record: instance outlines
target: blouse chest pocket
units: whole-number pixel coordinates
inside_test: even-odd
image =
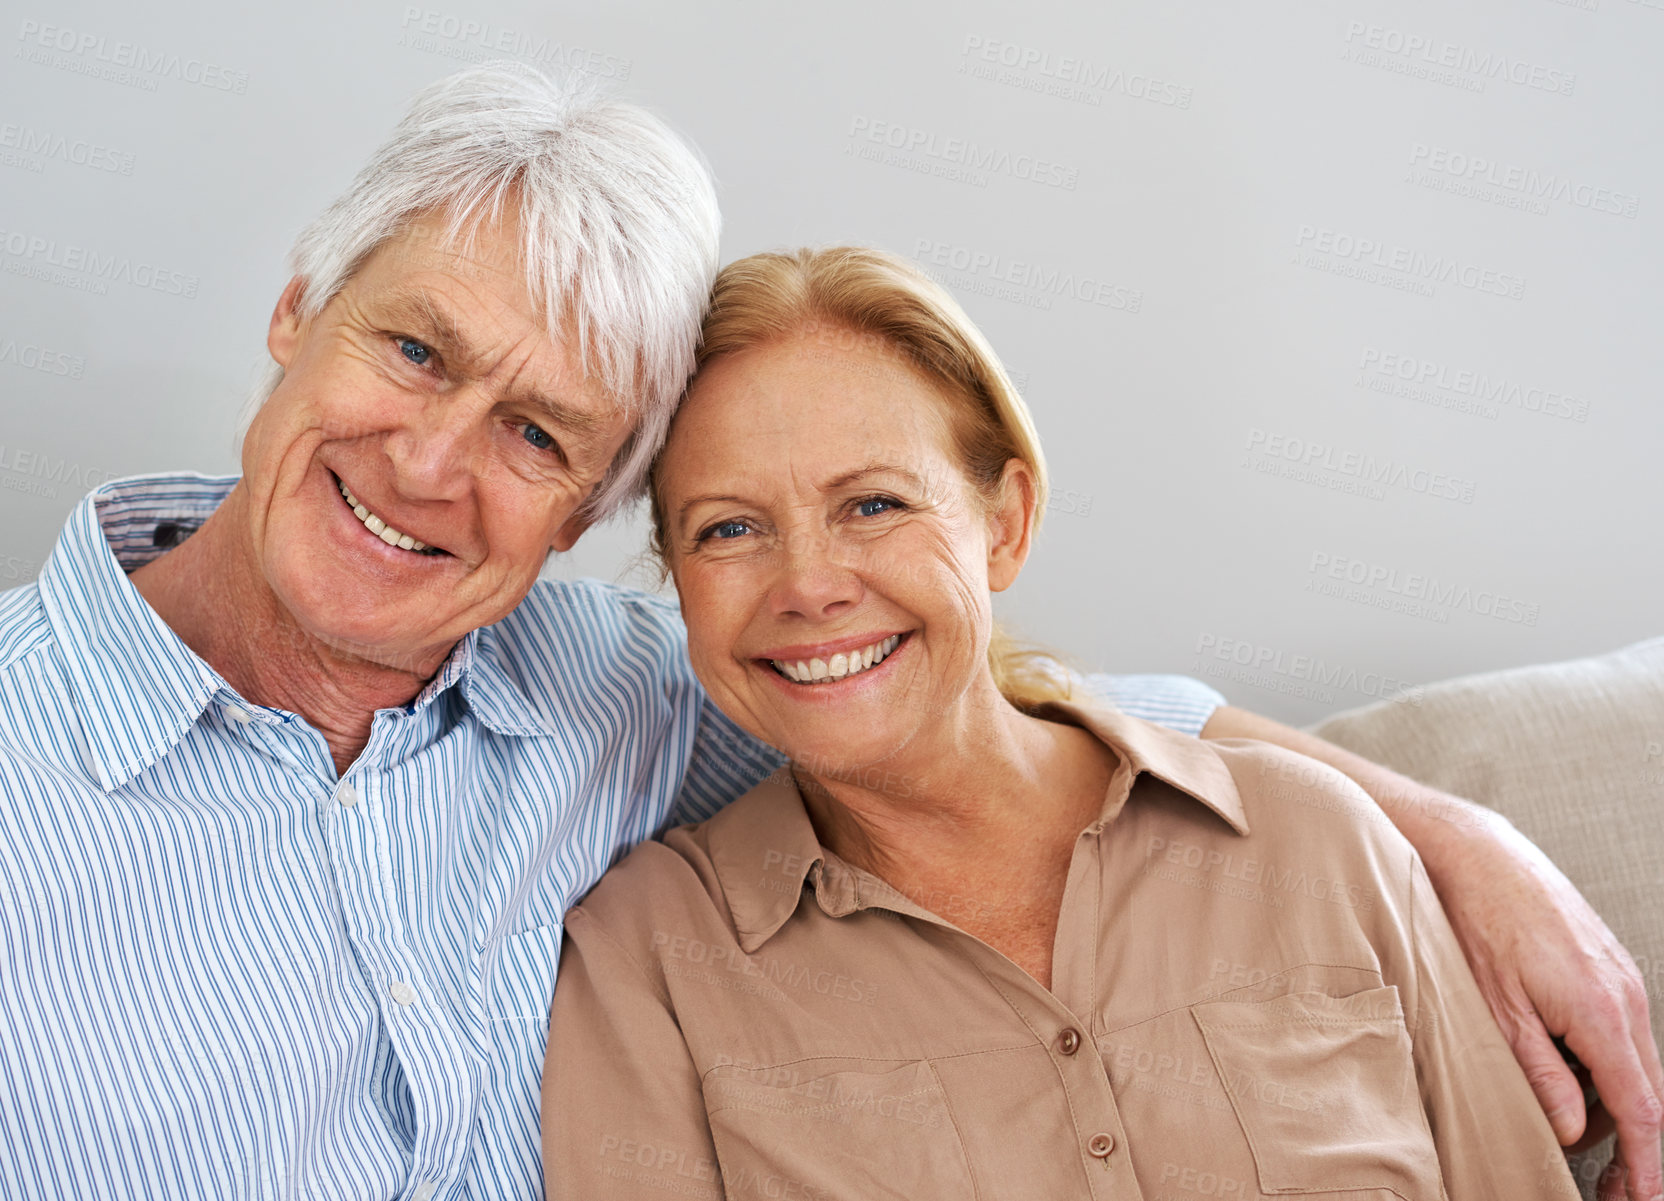
[[[944,1094],[928,1062],[810,1060],[770,1067],[723,1066],[708,1072],[702,1088],[726,1190],[730,1196],[800,1197],[820,1201],[964,1199],[974,1196],[968,1162]]]
[[[1434,1142],[1425,1117],[1397,988],[1389,986],[1338,998],[1310,991],[1257,1002],[1216,1001],[1193,1006],[1191,1010],[1248,1142],[1264,1193],[1316,1193],[1369,1190],[1411,1201],[1440,1201],[1445,1196]]]

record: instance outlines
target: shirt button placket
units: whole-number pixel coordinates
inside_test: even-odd
[[[418,1104],[415,1161],[406,1197],[424,1200],[436,1196],[442,1185],[435,1177],[447,1178],[467,1154],[467,1123],[456,1120],[457,1108],[471,1105],[475,1093],[469,1083],[466,1052],[445,1008],[422,974],[408,940],[384,849],[393,836],[385,814],[385,797],[392,784],[392,774],[369,765],[338,784],[332,794],[338,805],[334,836],[348,933],[374,976],[381,980],[381,1010],[392,1048],[417,1096],[432,1099]],[[375,734],[364,760],[374,765]]]

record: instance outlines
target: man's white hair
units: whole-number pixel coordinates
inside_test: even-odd
[[[514,207],[520,220],[521,256],[529,287],[551,332],[573,339],[583,366],[635,420],[634,429],[585,506],[598,519],[639,494],[693,365],[700,325],[717,265],[720,218],[711,174],[696,150],[647,110],[600,94],[577,76],[558,82],[520,63],[497,62],[457,72],[419,92],[404,119],[340,198],[300,234],[291,256],[292,269],[305,280],[299,307],[303,317],[321,312],[372,252],[424,214],[445,213],[448,234],[464,247],[474,228]]]

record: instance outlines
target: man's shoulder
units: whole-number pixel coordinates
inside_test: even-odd
[[[52,643],[53,637],[49,621],[36,584],[32,582],[0,592],[0,673],[9,673],[17,664],[37,654]]]
[[[602,580],[584,578],[575,580],[539,579],[518,606],[499,623],[499,628],[586,628],[616,626],[622,628],[647,627],[664,630],[684,640],[678,608],[673,599]]]
[[[44,770],[56,779],[55,788],[62,788],[66,779],[81,781],[93,778],[91,765],[84,760],[84,741],[79,731],[80,719],[58,641],[35,583],[0,591],[0,802],[12,800],[19,780]]]
[[[1121,712],[1197,737],[1215,710],[1226,704],[1225,698],[1213,688],[1195,678],[1169,674],[1122,674],[1090,673],[1080,677],[1079,684],[1086,697],[1106,701]]]
[[[539,579],[515,609],[492,628],[514,652],[541,654],[577,654],[587,661],[650,658],[679,664],[686,662],[686,636],[676,604],[672,600],[632,588],[593,579],[567,581]]]

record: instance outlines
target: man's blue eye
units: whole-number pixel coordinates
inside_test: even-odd
[[[412,338],[401,338],[398,343],[398,347],[404,356],[415,365],[425,365],[431,356],[430,349]]]
[[[555,444],[549,434],[536,425],[528,423],[524,428],[523,435],[530,444],[541,450],[553,449]]]
[[[860,516],[867,517],[875,516],[889,509],[896,508],[899,503],[887,497],[873,497],[862,500],[858,504],[857,511]]]

